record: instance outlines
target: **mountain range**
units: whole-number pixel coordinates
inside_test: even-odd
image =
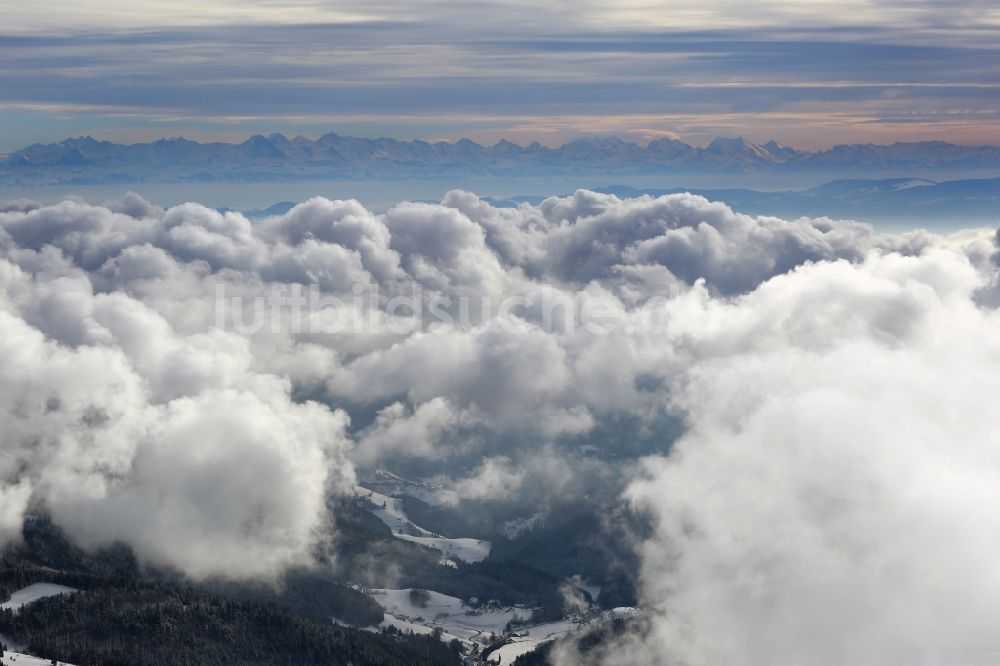
[[[656,139],[643,146],[617,138],[580,138],[553,148],[535,142],[523,147],[504,139],[490,147],[463,138],[455,142],[346,137],[330,133],[313,140],[300,136],[290,139],[281,134],[255,135],[241,143],[202,143],[182,138],[162,139],[148,143],[119,144],[86,136],[49,144],[35,144],[0,157],[0,186],[60,184],[301,180],[312,179],[380,179],[471,175],[494,176],[674,173],[824,172],[828,173],[912,171],[962,171],[1000,168],[1000,146],[970,146],[934,141],[885,145],[865,144],[840,145],[820,151],[799,150],[770,141],[759,145],[742,138],[718,138],[702,148],[669,138]]]

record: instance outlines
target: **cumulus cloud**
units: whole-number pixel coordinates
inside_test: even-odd
[[[42,505],[72,538],[89,547],[120,541],[130,544],[143,562],[177,569],[190,576],[268,577],[305,560],[326,527],[326,495],[349,488],[354,472],[347,459],[346,415],[315,403],[295,403],[288,379],[254,371],[246,340],[216,329],[188,336],[178,334],[160,314],[122,293],[94,294],[84,274],[50,280],[30,276],[5,260],[0,263],[0,428],[2,432],[0,537],[14,539],[31,502]]]
[[[747,292],[764,280],[807,262],[840,258],[857,260],[869,249],[878,248],[910,253],[918,251],[927,243],[923,235],[887,236],[875,232],[868,224],[805,219],[791,221],[737,214],[723,203],[710,202],[699,196],[685,194],[655,198],[646,196],[623,201],[613,196],[579,190],[573,197],[547,199],[537,208],[548,229],[540,271],[559,279],[580,282],[609,277],[625,266],[660,266],[690,285],[700,277],[717,292],[728,294]]]
[[[358,444],[353,454],[353,459],[361,464],[371,465],[393,457],[417,457],[432,458],[439,454],[443,439],[459,431],[469,428],[481,422],[475,413],[455,407],[445,398],[437,397],[421,403],[415,409],[410,409],[402,402],[396,402],[380,410],[373,424],[358,434]]]
[[[913,446],[909,466],[944,456],[943,469],[962,474],[965,463],[923,439],[955,421],[954,437],[972,437],[989,417],[973,394],[982,373],[964,372],[977,363],[991,368],[992,312],[986,304],[997,269],[991,233],[974,232],[943,238],[924,233],[886,235],[858,222],[750,217],[691,194],[629,200],[584,191],[515,209],[496,209],[469,192],[450,192],[440,204],[403,203],[379,215],[352,201],[311,200],[259,223],[191,203],[164,210],[133,195],[100,207],[71,199],[51,206],[22,203],[0,207],[0,434],[0,541],[15,538],[24,513],[41,507],[84,546],[123,540],[148,563],[176,568],[194,577],[266,575],[303,561],[325,535],[327,495],[349,489],[356,469],[433,460],[465,499],[504,499],[526,493],[585,493],[587,482],[646,468],[629,496],[657,519],[656,537],[645,550],[645,601],[655,612],[658,634],[680,660],[736,654],[766,657],[767,608],[785,608],[803,637],[832,618],[795,607],[796,592],[757,602],[742,593],[739,562],[712,553],[729,539],[742,540],[733,551],[771,564],[749,576],[777,595],[778,579],[810,555],[771,552],[751,538],[754,525],[765,536],[768,509],[746,499],[770,498],[789,513],[790,534],[813,533],[810,510],[847,522],[864,513],[854,504],[869,491],[905,506],[887,472]],[[844,465],[844,483],[818,487],[819,510],[803,499],[825,466]],[[698,652],[717,627],[740,622],[740,608],[756,619],[708,653]],[[875,529],[859,530],[843,562],[862,552],[879,556]],[[708,508],[730,505],[747,532],[727,533]],[[907,536],[902,519],[917,515],[905,507],[880,524]],[[831,588],[850,589],[846,566],[826,573]],[[884,555],[902,576],[914,600],[917,574]],[[933,379],[959,396],[930,405]],[[960,525],[961,500],[938,517]],[[691,428],[669,456],[681,419]],[[733,570],[710,586],[700,576]],[[887,631],[898,620],[869,619]],[[880,406],[854,418],[863,404]],[[908,435],[883,446],[882,437]]]
[[[105,203],[104,207],[113,212],[128,215],[133,218],[139,220],[147,218],[162,217],[165,211],[160,207],[146,200],[138,194],[134,192],[129,192],[120,199],[110,201]]]
[[[325,529],[326,495],[345,491],[353,477],[343,456],[346,418],[315,403],[289,405],[287,391],[275,386],[270,394],[230,389],[172,401],[158,411],[141,435],[130,462],[128,483],[110,483],[96,496],[59,492],[50,500],[55,520],[85,546],[118,541],[130,543],[142,560],[174,566],[195,579],[217,575],[236,578],[269,576],[292,564],[308,564],[310,550]]]
[[[871,255],[861,264],[825,263],[805,267],[764,284],[753,293],[727,304],[703,300],[688,312],[697,357],[678,384],[674,403],[688,415],[689,429],[668,456],[649,459],[628,494],[635,506],[652,517],[655,535],[643,545],[642,595],[652,614],[642,634],[599,655],[608,664],[627,649],[637,664],[834,664],[993,663],[1000,645],[991,627],[1000,615],[1000,571],[994,557],[1000,544],[998,419],[991,403],[998,387],[1000,328],[996,311],[979,308],[973,298],[984,279],[963,255],[935,249],[919,256]]]

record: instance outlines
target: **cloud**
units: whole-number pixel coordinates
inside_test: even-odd
[[[55,520],[84,546],[118,541],[131,544],[141,559],[175,567],[193,578],[216,576],[232,578],[268,577],[294,564],[309,564],[311,551],[327,528],[326,495],[345,492],[354,476],[344,457],[346,418],[317,404],[291,405],[285,387],[275,386],[270,392],[226,389],[175,400],[156,412],[155,419],[142,435],[130,464],[128,483],[114,483],[96,498],[63,492],[50,500]]]
[[[135,219],[139,220],[147,218],[153,218],[162,217],[165,212],[162,208],[147,201],[138,194],[134,192],[129,192],[120,199],[104,203],[104,207],[113,212],[127,215]]]
[[[876,233],[871,226],[860,223],[805,219],[791,221],[738,214],[724,204],[688,194],[621,200],[613,196],[580,191],[572,197],[548,199],[539,208],[550,226],[543,262],[549,273],[560,279],[580,282],[607,278],[624,267],[660,266],[690,285],[700,278],[724,295],[749,291],[766,279],[785,272],[806,262],[844,258],[856,261],[869,249],[888,249],[908,253],[919,251],[926,242],[919,235],[887,236]]]
[[[156,312],[123,293],[94,294],[85,277],[33,278],[8,262],[0,260],[0,373],[2,448],[0,459],[0,493],[4,498],[0,535],[5,541],[15,538],[30,503],[46,508],[69,535],[87,547],[121,541],[130,544],[143,562],[177,569],[192,577],[270,577],[289,565],[308,562],[310,550],[326,529],[326,497],[349,487],[354,471],[345,458],[349,445],[346,415],[315,403],[293,403],[288,380],[253,370],[247,341],[218,330],[192,335],[179,334]]]
[[[515,466],[512,460],[501,456],[484,459],[469,477],[456,484],[455,489],[458,496],[463,499],[484,500],[509,499],[519,493],[528,475],[528,471],[520,466]]]
[[[454,408],[446,398],[437,397],[422,403],[412,410],[402,402],[396,402],[380,410],[373,424],[358,434],[358,444],[352,457],[357,463],[370,465],[395,457],[414,457],[431,458],[440,454],[442,440],[450,434],[474,426],[479,420],[473,412]]]
[[[651,617],[645,632],[601,655],[608,664],[626,648],[636,664],[812,664],[991,663],[1000,646],[991,627],[999,615],[1000,570],[993,558],[1000,536],[997,511],[1000,464],[997,416],[990,404],[998,383],[995,367],[1000,355],[998,312],[978,307],[973,298],[984,279],[962,254],[934,249],[915,257],[873,254],[857,265],[839,262],[810,265],[769,281],[745,297],[724,304],[705,300],[687,313],[697,358],[677,383],[676,403],[688,417],[689,429],[667,456],[648,459],[628,494],[635,507],[648,513],[654,523],[653,537],[643,545],[642,595]]]
[[[629,496],[658,520],[654,539],[644,549],[644,602],[652,609],[658,645],[687,660],[739,654],[768,657],[766,623],[805,638],[786,648],[808,660],[806,637],[837,618],[795,604],[858,586],[846,565],[804,588],[781,586],[820,546],[772,553],[768,518],[781,517],[798,540],[867,516],[914,547],[942,548],[905,523],[924,510],[890,481],[921,472],[933,497],[948,495],[928,469],[961,478],[978,459],[988,480],[992,458],[964,440],[991,442],[983,368],[992,368],[995,318],[987,303],[997,275],[992,232],[883,234],[853,221],[751,217],[690,194],[626,200],[585,191],[513,209],[497,209],[470,193],[455,190],[439,204],[402,203],[379,215],[354,202],[315,198],[259,223],[192,203],[164,210],[132,195],[100,207],[80,201],[0,207],[0,541],[14,540],[26,511],[44,510],[83,546],[125,541],[146,563],[175,568],[194,578],[267,576],[304,561],[328,533],[327,497],[350,489],[356,468],[434,469],[462,498],[549,500],[619,490],[637,469],[646,469]],[[881,553],[878,529],[863,527],[829,555],[863,567]],[[933,563],[911,564],[891,550],[883,555],[901,576],[901,605],[922,595],[916,567],[943,576]],[[972,503],[958,495],[934,517],[943,532],[961,541]],[[777,597],[744,595],[743,569],[732,553],[771,564],[749,573]],[[855,505],[871,492],[888,501],[887,515]],[[842,607],[847,615],[863,617],[873,591]],[[957,455],[927,437],[950,434],[964,443]],[[845,655],[862,660],[867,636],[858,629],[856,649],[842,641]],[[870,613],[871,626],[891,631],[900,620]],[[699,653],[720,626],[731,640]],[[787,608],[793,626],[767,615],[768,608]],[[715,506],[741,519],[736,527],[720,522]],[[837,469],[841,482],[822,484],[824,469]],[[886,596],[876,572],[862,582]],[[946,594],[932,612],[953,611]],[[934,402],[932,387],[955,394]],[[981,563],[958,558],[968,572]]]
[[[585,581],[579,576],[575,576],[565,580],[560,585],[558,590],[563,599],[563,607],[566,612],[585,613],[591,606],[584,593],[585,589]]]
[[[356,252],[364,269],[383,282],[400,276],[399,257],[389,246],[390,240],[390,229],[377,217],[356,201],[331,201],[317,196],[295,207],[285,215],[264,221],[261,226],[261,235],[265,238],[284,241],[289,247],[299,249],[305,244],[315,248],[329,247]]]

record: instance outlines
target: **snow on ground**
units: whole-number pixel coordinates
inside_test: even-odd
[[[604,624],[615,619],[627,619],[637,616],[640,610],[630,607],[618,607],[581,621],[572,616],[560,621],[541,624],[528,627],[517,627],[513,635],[509,638],[510,642],[498,648],[489,655],[488,661],[503,666],[509,666],[520,656],[531,652],[543,644],[575,632],[583,628]]]
[[[42,598],[75,592],[76,589],[52,583],[36,583],[13,593],[7,602],[0,604],[0,609],[9,609],[16,611],[24,606]],[[3,666],[50,666],[52,662],[48,659],[44,659],[18,652],[5,652],[3,658],[0,662]],[[20,650],[25,648],[0,635],[0,641],[10,647]],[[71,666],[60,661],[64,666]]]
[[[602,615],[602,619],[605,621],[609,621],[615,619],[627,620],[635,617],[640,614],[640,610],[632,607],[616,607],[616,608],[606,611]]]
[[[52,661],[48,659],[44,659],[21,653],[9,652],[5,652],[0,664],[4,666],[51,666]],[[56,662],[62,666],[73,666],[64,662]]]
[[[355,486],[355,494],[358,499],[364,501],[367,509],[387,525],[396,537],[408,541],[439,550],[444,556],[441,564],[453,566],[453,561],[449,565],[450,560],[458,559],[468,562],[477,562],[486,558],[490,553],[491,545],[489,541],[466,538],[445,538],[416,525],[407,518],[400,499],[388,496],[361,486]]]
[[[429,635],[434,633],[434,628],[422,624],[411,622],[395,616],[390,613],[385,613],[385,620],[377,627],[380,629],[391,626],[405,633],[410,632],[420,635]],[[453,635],[442,629],[439,637],[442,642],[449,643],[453,640],[458,640],[461,642],[469,642],[459,636]]]
[[[369,502],[371,506],[366,507],[389,527],[394,534],[405,534],[417,536],[435,536],[434,534],[417,526],[408,519],[402,507],[402,500],[379,493],[361,486],[355,486],[355,494],[358,498]]]
[[[392,627],[404,633],[411,633],[419,635],[429,635],[434,633],[434,628],[426,625],[410,621],[402,617],[398,617],[390,613],[386,612],[384,615],[384,620],[379,624],[360,628],[361,630],[373,633],[378,633],[382,630],[387,628]],[[463,640],[459,637],[443,631],[439,636],[442,641],[447,643],[454,639]],[[347,628],[358,628],[338,618],[332,616],[331,620],[336,625]]]
[[[561,637],[578,630],[582,624],[573,620],[564,620],[556,622],[546,623],[518,629],[515,635],[511,637],[511,642],[497,649],[489,655],[489,661],[504,666],[511,664],[520,656],[531,652],[544,643]]]
[[[430,633],[437,627],[445,634],[444,639],[457,638],[467,644],[474,642],[482,645],[488,642],[490,634],[502,634],[508,623],[515,619],[527,619],[531,611],[520,608],[490,608],[475,609],[466,605],[460,599],[431,591],[427,592],[426,604],[415,604],[411,596],[411,589],[371,589],[370,593],[373,599],[386,610],[386,619],[381,626],[393,626],[404,631],[412,630],[416,633]]]
[[[447,538],[426,536],[416,537],[403,534],[396,534],[398,538],[440,550],[448,559],[459,559],[469,563],[478,562],[489,556],[491,549],[491,542],[468,538],[457,538],[451,539]]]
[[[368,479],[364,481],[365,485],[383,494],[395,497],[408,496],[414,497],[432,505],[454,505],[458,503],[458,495],[455,491],[447,489],[440,485],[421,480],[412,480],[403,478],[384,470],[376,470]]]
[[[5,609],[18,610],[23,606],[39,599],[43,598],[78,591],[73,588],[51,583],[36,583],[13,593],[7,602],[0,604],[0,609]]]

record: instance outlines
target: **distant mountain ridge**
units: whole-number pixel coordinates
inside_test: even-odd
[[[701,189],[697,188],[637,189],[626,186],[612,186],[598,189],[603,192],[626,198],[644,195],[659,196],[681,192],[691,192],[715,201],[723,201],[737,211],[755,215],[770,215],[790,219],[802,216],[852,219],[869,222],[907,225],[935,223],[945,227],[959,228],[970,225],[996,225],[1000,220],[1000,178],[952,180],[939,182],[918,178],[894,178],[878,180],[851,179],[831,181],[819,186],[797,191],[761,191],[749,189]]]
[[[506,140],[488,147],[463,138],[453,143],[412,140],[355,138],[330,133],[313,140],[298,136],[290,139],[281,134],[255,135],[241,143],[202,143],[179,137],[135,144],[119,144],[86,136],[49,144],[35,144],[0,157],[0,185],[88,183],[254,181],[329,178],[369,179],[461,175],[485,176],[666,173],[842,172],[920,170],[968,170],[1000,168],[1000,146],[966,146],[937,141],[909,143],[840,145],[820,151],[799,150],[772,141],[759,145],[742,138],[719,137],[702,149],[670,138],[656,139],[643,146],[614,137],[585,137],[552,148],[534,142],[524,147]]]

